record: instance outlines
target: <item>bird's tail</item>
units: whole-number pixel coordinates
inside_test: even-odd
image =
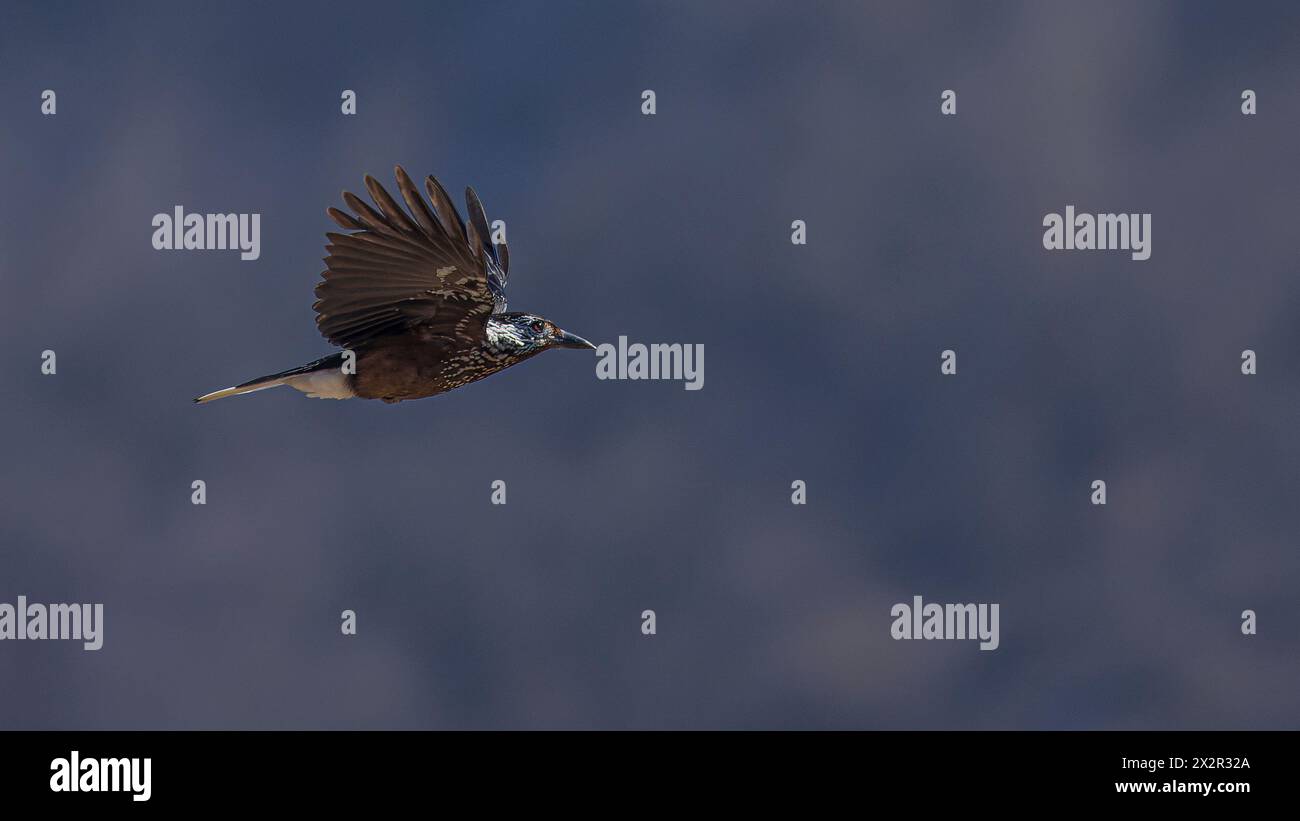
[[[227,397],[250,393],[282,385],[288,385],[306,393],[313,398],[331,398],[340,399],[352,397],[352,391],[341,368],[344,355],[340,352],[300,367],[254,379],[236,386],[212,392],[194,399],[194,403],[204,403]]]

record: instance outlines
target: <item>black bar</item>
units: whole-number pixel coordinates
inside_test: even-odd
[[[596,790],[602,784],[654,791],[656,798],[695,788],[773,796],[813,788],[825,795],[852,794],[858,802],[891,798],[939,803],[972,801],[998,807],[1041,806],[1043,800],[1124,807],[1179,808],[1194,800],[1216,810],[1234,810],[1255,798],[1287,799],[1296,762],[1294,732],[961,732],[727,733],[277,732],[180,732],[6,732],[0,767],[7,799],[22,799],[48,808],[157,807],[252,808],[270,801],[304,807],[382,807],[401,801],[427,801],[432,793],[489,796],[494,802],[549,795],[560,789]],[[82,771],[104,772],[102,759],[138,758],[150,758],[148,800],[134,800],[131,790],[89,793],[51,790],[57,758],[70,762],[75,750]],[[1192,784],[1211,784],[1211,795],[1189,791]]]

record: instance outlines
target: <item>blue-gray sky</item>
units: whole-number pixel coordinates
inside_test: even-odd
[[[0,600],[104,602],[104,649],[59,642],[0,642],[0,728],[1250,728],[1300,727],[1297,369],[1296,133],[1300,133],[1300,14],[1293,4],[1147,3],[377,3],[5,5],[0,26],[0,373]],[[310,312],[330,207],[368,172],[387,182],[396,163],[458,191],[470,183],[511,232],[511,306],[540,313],[592,340],[703,343],[706,385],[596,380],[593,355],[555,352],[445,397],[400,404],[313,401],[285,388],[196,408],[190,397],[328,353]],[[1043,250],[1041,219],[1066,207],[1152,213],[1153,257]],[[192,211],[261,213],[262,256],[152,250],[150,218],[180,203]],[[999,602],[1002,646],[891,640],[889,607],[919,594],[934,602]],[[939,351],[958,351],[959,374],[940,376]],[[341,610],[358,612],[358,636],[339,635]],[[940,116],[940,92],[957,90],[958,116]],[[358,116],[340,115],[342,89],[358,91]],[[489,505],[492,480],[508,481],[508,505]],[[1108,505],[1088,503],[1093,479],[1108,482]],[[808,505],[789,504],[792,480],[808,482]],[[808,245],[790,244],[791,220],[808,222]],[[1244,348],[1258,351],[1259,374],[1239,373]],[[1240,634],[1242,610],[1258,612],[1259,635]],[[657,636],[640,635],[640,612],[657,611]],[[40,92],[57,91],[57,115],[40,115]],[[189,504],[192,480],[207,482],[207,506]],[[1244,88],[1258,92],[1258,115],[1240,114]],[[43,349],[58,353],[58,375],[39,373]],[[645,88],[657,91],[657,115],[640,114]]]

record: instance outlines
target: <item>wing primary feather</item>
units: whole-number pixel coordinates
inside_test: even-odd
[[[350,192],[344,192],[343,197],[344,201],[353,212],[357,220],[363,224],[364,228],[373,232],[389,234],[391,235],[395,233],[385,222],[382,216],[376,212],[367,204],[358,197]]]
[[[326,234],[332,241],[325,246],[326,251],[333,255],[371,257],[399,263],[406,262],[421,262],[423,257],[407,250],[359,238],[363,235],[348,235]]]
[[[449,237],[465,240],[467,236],[465,226],[445,190],[431,174],[426,178],[425,185],[439,217]]]
[[[466,225],[468,249],[476,262],[480,260],[482,253],[482,242],[477,229],[473,222]]]
[[[467,187],[465,191],[465,199],[470,223],[476,230],[480,243],[491,250],[495,258],[495,251],[492,247],[490,239],[491,233],[484,207],[472,187]]]
[[[365,226],[348,214],[334,207],[328,207],[327,214],[341,227],[350,230],[365,230]]]
[[[400,231],[408,233],[417,233],[416,226],[378,181],[370,175],[366,175],[363,180],[372,198],[391,226]]]
[[[380,249],[391,254],[396,254],[414,262],[423,262],[429,260],[429,251],[419,245],[408,240],[397,234],[382,234],[366,229],[359,232],[344,236],[343,246],[369,251]]]
[[[413,216],[427,236],[432,239],[445,235],[441,225],[424,200],[403,168],[399,165],[395,169],[395,174],[400,192]]]

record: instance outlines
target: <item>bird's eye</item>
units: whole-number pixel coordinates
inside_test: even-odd
[[[536,320],[531,323],[531,327],[534,332],[540,333],[544,328],[544,324],[541,320]]]

